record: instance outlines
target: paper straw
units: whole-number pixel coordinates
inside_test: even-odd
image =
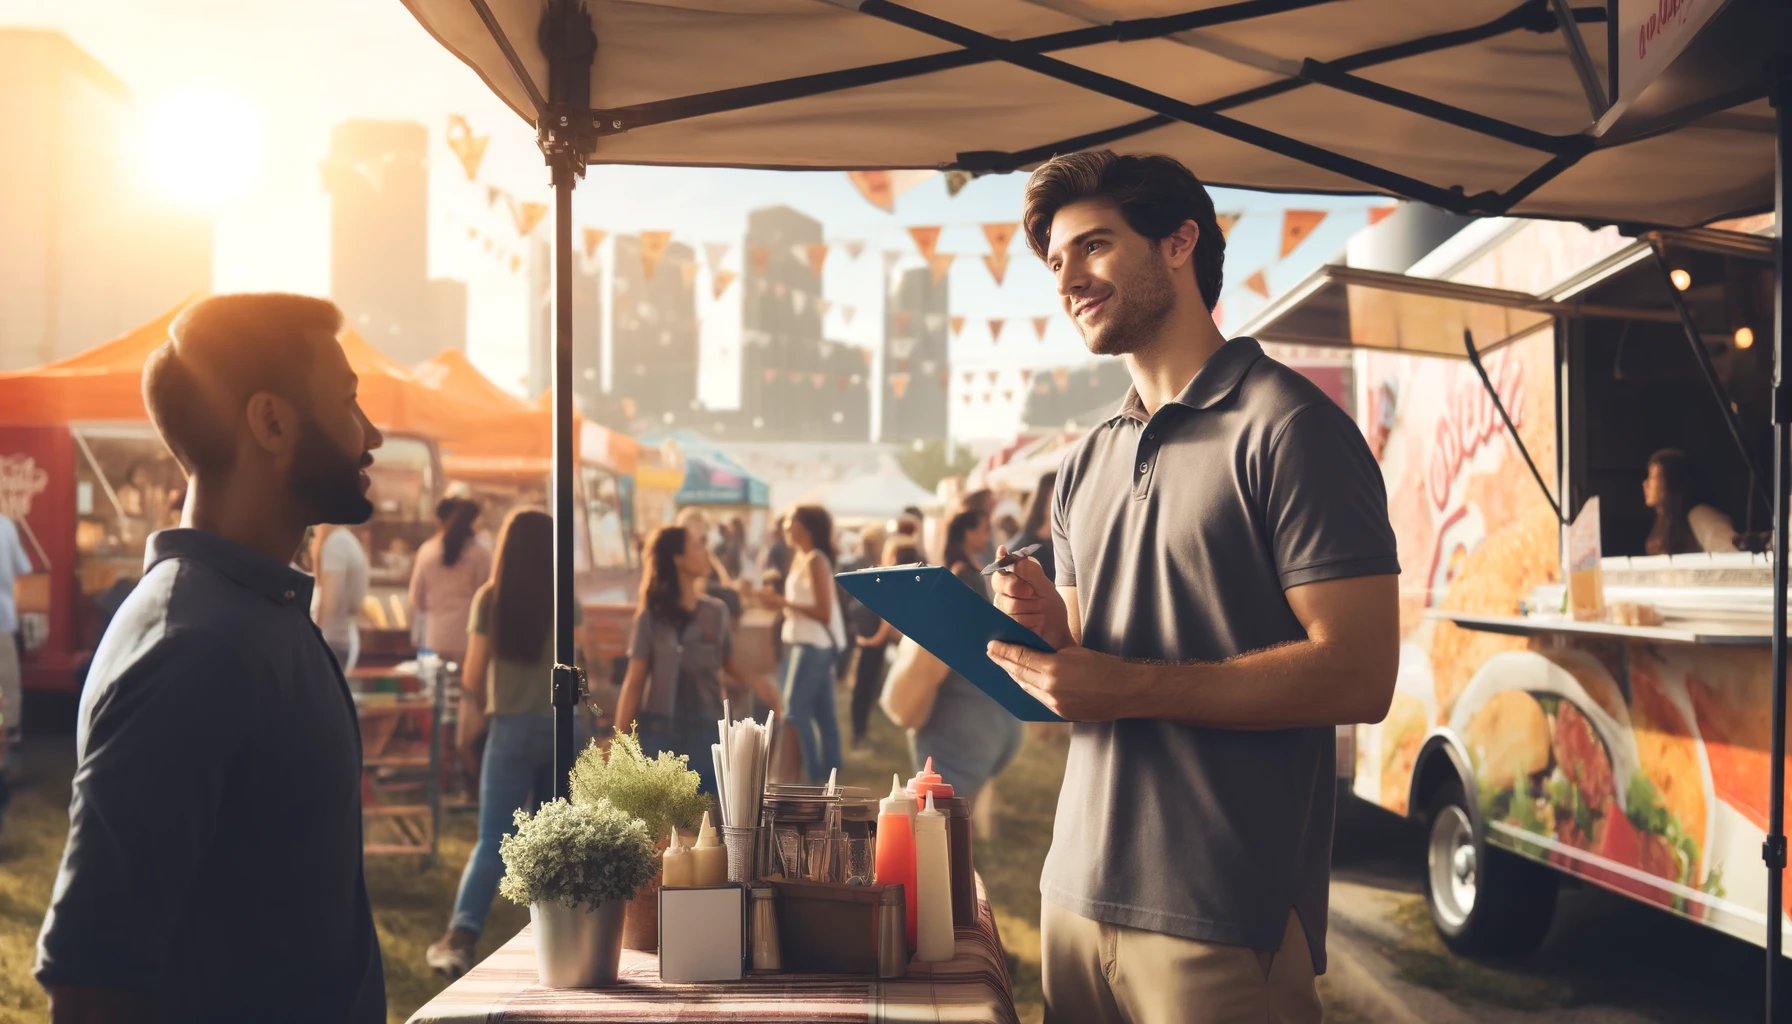
[[[728,804],[726,794],[726,787],[723,782],[722,746],[716,743],[712,748],[712,764],[714,769],[716,781],[716,797],[721,807],[724,824],[728,821]]]

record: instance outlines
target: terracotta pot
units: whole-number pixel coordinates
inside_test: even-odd
[[[661,886],[661,875],[657,872],[626,905],[622,937],[623,948],[647,952],[658,952],[658,897]],[[663,840],[658,846],[658,852],[662,853],[666,844]]]

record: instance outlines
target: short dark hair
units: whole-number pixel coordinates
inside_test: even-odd
[[[1197,286],[1209,311],[1216,305],[1222,286],[1225,242],[1210,195],[1196,176],[1178,161],[1163,155],[1120,155],[1108,150],[1092,150],[1054,157],[1033,172],[1024,190],[1023,227],[1030,248],[1038,258],[1045,260],[1053,218],[1066,205],[1087,200],[1106,200],[1114,204],[1132,229],[1155,243],[1170,235],[1186,221],[1194,221],[1199,230],[1193,261]]]
[[[328,300],[294,294],[266,293],[223,295],[205,299],[185,309],[169,327],[170,338],[152,353],[144,365],[142,384],[146,407],[165,443],[188,474],[213,475],[227,473],[233,464],[243,404],[254,394],[267,391],[300,401],[305,397],[319,336],[334,338],[343,324],[342,312]]]

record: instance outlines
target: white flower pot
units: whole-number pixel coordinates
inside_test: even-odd
[[[533,925],[541,985],[553,988],[591,988],[615,984],[618,975],[625,901],[609,900],[593,908],[582,903],[571,907],[555,902],[530,904],[530,914]]]

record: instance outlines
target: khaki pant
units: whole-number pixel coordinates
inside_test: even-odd
[[[1295,913],[1290,911],[1279,951],[1272,953],[1241,946],[1200,941],[1093,921],[1046,901],[1042,906],[1042,976],[1047,1024],[1318,1024],[1322,1015],[1308,943]]]

